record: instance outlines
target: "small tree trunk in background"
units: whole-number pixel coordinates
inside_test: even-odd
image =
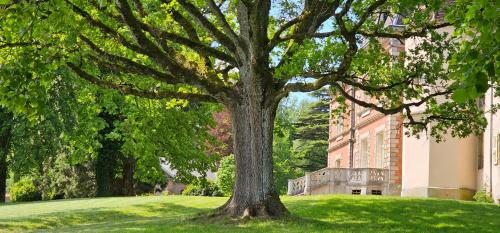
[[[7,154],[3,147],[4,145],[0,145],[0,147],[2,147],[0,150],[0,203],[4,203],[5,202],[6,190],[7,169],[7,160],[6,162]],[[2,140],[4,139],[0,138],[0,144],[3,144]]]
[[[103,143],[103,147],[99,151],[95,165],[96,187],[96,196],[100,197],[113,196],[115,189],[115,175],[117,168],[117,163],[118,157],[116,153],[121,153],[107,143]]]
[[[8,167],[7,164],[7,155],[9,151],[9,145],[11,134],[11,130],[13,122],[12,121],[12,114],[8,112],[1,108],[0,109],[0,203],[4,203],[6,194],[6,183]]]
[[[135,190],[134,183],[135,185],[134,179],[134,175],[136,167],[136,161],[132,156],[128,156],[123,158],[123,168],[122,172],[123,182],[123,195],[128,196],[134,196],[135,194]]]
[[[115,175],[117,170],[119,158],[123,156],[120,150],[123,142],[107,138],[107,135],[115,129],[114,122],[120,118],[116,115],[110,114],[106,112],[101,112],[99,116],[107,122],[107,126],[99,132],[100,137],[99,141],[102,146],[99,150],[95,164],[96,188],[96,196],[100,197],[111,196],[121,192],[121,187],[115,187],[117,186],[121,186],[121,182],[116,183]]]

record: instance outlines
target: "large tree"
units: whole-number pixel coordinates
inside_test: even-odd
[[[278,103],[292,91],[308,92],[329,85],[341,96],[362,106],[373,108],[386,114],[407,112],[407,123],[417,126],[416,131],[425,129],[428,124],[439,120],[432,129],[434,133],[451,129],[452,134],[461,136],[480,130],[484,123],[472,100],[459,104],[435,101],[440,96],[448,96],[457,85],[444,67],[455,47],[454,43],[434,31],[450,25],[431,16],[444,8],[443,1],[349,0],[285,0],[281,1],[261,0],[120,0],[112,1],[84,0],[0,1],[0,47],[4,61],[33,68],[33,78],[21,80],[28,83],[41,79],[46,85],[51,69],[66,67],[72,70],[73,74],[104,88],[117,89],[124,94],[156,99],[166,98],[223,103],[231,114],[237,175],[233,193],[228,202],[218,209],[218,213],[234,216],[282,216],[288,212],[280,200],[273,181],[272,145],[274,120]],[[396,57],[387,54],[380,42],[384,40],[396,41],[419,36],[421,42],[409,53],[402,53]],[[358,98],[345,91],[345,86],[352,86],[378,99],[378,104]],[[30,85],[20,85],[8,74],[1,79],[10,79],[1,86],[8,86],[6,96],[19,90],[29,89]],[[382,19],[393,18],[398,15],[404,16],[405,27],[385,27]],[[419,118],[412,117],[411,110],[419,105],[424,109]],[[20,51],[29,50],[33,56],[22,56],[24,63],[16,61]],[[43,64],[34,67],[28,58]],[[36,90],[33,95],[44,93]]]

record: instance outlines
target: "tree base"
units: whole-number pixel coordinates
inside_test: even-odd
[[[276,219],[285,217],[289,216],[289,212],[281,201],[278,196],[274,196],[267,199],[267,200],[261,203],[253,204],[239,203],[232,197],[223,205],[216,209],[215,214],[214,212],[213,217],[220,217],[225,216],[235,218],[240,218],[244,219],[253,218],[267,218]]]

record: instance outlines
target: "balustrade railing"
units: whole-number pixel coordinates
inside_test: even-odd
[[[302,194],[304,193],[305,185],[305,177],[299,177],[301,178],[290,180],[288,180],[288,195],[297,195]]]
[[[369,168],[326,168],[309,173],[302,177],[288,181],[288,195],[310,194],[311,190],[318,187],[328,184],[338,184],[342,183],[346,185],[354,186],[382,185],[387,183],[389,171],[387,169]]]

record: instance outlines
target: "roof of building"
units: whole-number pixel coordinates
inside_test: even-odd
[[[163,171],[168,178],[174,179],[176,178],[177,170],[173,168],[172,167],[170,163],[167,159],[163,157],[159,157],[160,162],[160,166]],[[216,178],[216,173],[215,173],[211,171],[206,171],[205,176],[207,180],[215,180]],[[192,171],[191,174],[196,177],[203,177],[201,176],[203,175],[196,171]]]

